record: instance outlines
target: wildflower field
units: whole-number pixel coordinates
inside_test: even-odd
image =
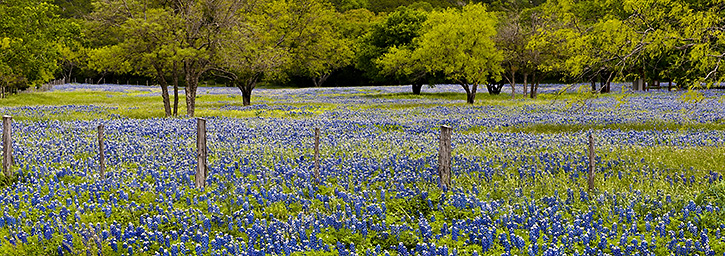
[[[407,94],[409,87],[382,87],[255,90],[254,106],[242,107],[237,88],[200,88],[197,114],[207,119],[210,174],[204,191],[194,187],[196,120],[189,118],[154,118],[163,115],[156,87],[79,85],[56,86],[55,91],[20,95],[0,101],[0,112],[13,116],[14,177],[0,179],[0,255],[488,255],[725,255],[725,91],[622,93],[580,98],[576,92],[557,94],[562,85],[545,85],[538,100],[479,94],[476,105],[465,105],[465,95],[458,86],[448,85],[426,88],[421,96]],[[441,124],[453,127],[452,188],[440,188],[437,175],[438,139]],[[594,135],[596,152],[595,190],[587,191],[588,135]],[[103,124],[106,130],[106,178],[100,178],[96,126]],[[315,127],[320,128],[321,183],[313,182]]]

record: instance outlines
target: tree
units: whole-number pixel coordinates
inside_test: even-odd
[[[517,81],[516,80],[517,76],[522,75],[524,80],[523,84],[522,93],[525,97],[527,94],[527,88],[528,76],[537,64],[532,62],[536,57],[535,52],[528,48],[527,45],[537,31],[533,29],[536,24],[537,9],[544,2],[540,1],[508,0],[495,5],[500,11],[502,18],[501,22],[497,25],[497,34],[495,38],[497,46],[503,53],[504,58],[502,65],[505,71],[501,74],[509,84],[512,92],[511,97],[515,99]]]
[[[571,76],[591,83],[593,92],[609,92],[609,82],[615,79],[636,78],[647,80],[651,84],[658,84],[663,75],[672,73],[672,69],[679,66],[671,63],[680,61],[672,58],[678,56],[677,52],[688,47],[682,45],[684,41],[700,39],[686,39],[682,37],[684,22],[683,18],[692,16],[692,11],[683,1],[669,0],[641,1],[625,1],[621,3],[602,0],[584,1],[573,3],[562,1],[557,4],[549,4],[551,16],[558,16],[560,23],[567,23],[557,33],[562,38],[569,57],[562,67]],[[596,85],[597,81],[601,82],[598,89]]]
[[[181,47],[177,53],[180,58],[186,87],[185,91],[187,111],[187,116],[194,117],[196,96],[199,80],[202,75],[216,67],[214,61],[221,50],[221,46],[226,34],[240,23],[238,12],[243,8],[247,7],[248,2],[241,0],[176,0],[174,8],[174,12],[181,21]]]
[[[333,71],[349,64],[352,55],[351,42],[334,28],[339,25],[335,20],[339,18],[329,5],[316,0],[295,0],[289,1],[277,0],[240,10],[237,16],[243,17],[222,42],[222,53],[218,57],[222,66],[218,71],[242,91],[243,105],[251,104],[251,93],[261,79],[278,80],[285,77],[286,73],[310,76],[316,86],[321,86]]]
[[[399,7],[396,11],[388,15],[382,22],[374,24],[371,30],[361,38],[356,50],[355,61],[356,68],[362,70],[366,76],[375,82],[382,82],[394,79],[390,77],[391,72],[382,72],[381,68],[384,67],[375,62],[388,52],[392,48],[404,48],[412,44],[413,40],[422,34],[422,28],[427,16],[425,12],[419,10],[406,7]]]
[[[412,93],[416,95],[420,95],[423,84],[428,78],[429,74],[423,64],[423,60],[413,58],[412,53],[418,46],[416,40],[418,37],[411,37],[408,39],[402,40],[395,44],[388,46],[384,53],[373,61],[382,76],[391,77],[401,83],[411,82]],[[428,5],[416,4],[424,6],[419,9],[408,7],[402,7],[398,9],[397,15],[390,17],[394,20],[404,16],[418,17],[414,19],[408,18],[403,20],[412,21],[407,29],[411,29],[409,34],[415,36],[420,36],[423,23],[427,17],[427,13],[421,10],[431,8],[429,3]]]
[[[461,85],[467,94],[467,103],[474,104],[475,96],[479,85],[498,80],[503,69],[500,64],[503,59],[502,53],[496,47],[493,39],[496,34],[495,28],[497,20],[494,14],[487,11],[485,7],[479,4],[465,5],[462,10],[450,9],[444,11],[431,13],[428,19],[424,24],[424,33],[418,40],[418,46],[411,54],[412,58],[423,61],[426,71],[432,73],[441,73],[449,80],[454,81]]]
[[[44,83],[54,78],[54,73],[59,69],[60,51],[60,45],[73,39],[72,34],[80,35],[80,28],[77,24],[60,19],[56,14],[58,7],[44,1],[36,0],[8,0],[0,2],[0,82],[1,96],[5,96],[6,92],[13,92]]]
[[[562,11],[561,6],[558,6],[556,2],[548,2],[543,5],[527,9],[521,16],[521,22],[526,30],[526,46],[521,56],[524,64],[521,70],[524,80],[524,91],[530,81],[530,89],[528,94],[531,99],[535,99],[538,94],[538,87],[541,80],[547,75],[553,73],[560,74],[566,72],[565,63],[571,55],[569,49],[566,45],[568,36],[572,33],[573,28],[569,22],[572,18],[572,14],[566,11]],[[531,75],[531,80],[527,79]]]
[[[337,11],[343,13],[351,10],[367,8],[369,4],[368,0],[331,0],[330,2],[332,3]]]
[[[236,87],[240,89],[242,96],[244,106],[251,105],[251,94],[260,80],[266,77],[273,78],[281,76],[285,64],[289,62],[289,55],[285,48],[280,46],[282,38],[273,31],[279,29],[264,18],[258,17],[251,22],[243,23],[235,27],[225,38],[222,42],[222,50],[219,56],[220,70],[221,76],[229,78]]]
[[[670,66],[669,72],[682,74],[682,78],[678,80],[678,85],[688,83],[698,87],[701,83],[706,83],[711,86],[714,83],[719,83],[725,80],[725,72],[722,71],[725,59],[725,4],[721,1],[688,1],[690,5],[691,10],[689,15],[682,16],[680,21],[684,26],[681,33],[682,41],[675,49],[680,50],[682,58],[674,62],[675,65]]]
[[[111,56],[107,52],[122,49],[119,55],[123,60],[111,62],[121,65],[131,65],[133,69],[126,71],[155,77],[162,87],[162,95],[167,116],[171,115],[166,77],[170,76],[174,81],[175,95],[174,114],[176,110],[176,100],[178,93],[178,76],[184,76],[187,116],[194,117],[196,97],[199,80],[204,74],[217,66],[216,60],[221,48],[223,38],[234,27],[238,25],[240,17],[236,13],[249,3],[245,0],[178,0],[172,1],[106,0],[94,3],[91,28],[107,38],[105,47],[101,47],[95,56]],[[112,67],[106,64],[96,64],[96,69],[107,70]]]
[[[428,72],[425,65],[424,60],[416,58],[412,55],[415,49],[415,45],[404,45],[399,48],[396,46],[391,47],[384,55],[377,59],[377,63],[380,67],[382,73],[387,75],[395,77],[399,80],[404,81],[410,81],[412,85],[412,93],[418,95],[421,93],[422,86]]]
[[[178,52],[180,48],[180,20],[175,16],[170,8],[161,7],[145,10],[143,17],[135,17],[126,21],[123,26],[127,39],[119,45],[124,49],[124,55],[135,67],[134,74],[152,77],[157,81],[161,88],[165,114],[168,117],[177,115],[178,93],[179,59]],[[172,111],[168,89],[169,82],[167,77],[171,77],[174,82],[174,102]]]
[[[282,5],[280,11],[290,14],[274,20],[282,34],[287,35],[282,42],[281,46],[286,47],[292,56],[289,68],[290,73],[310,77],[316,87],[320,87],[329,77],[335,71],[350,64],[354,53],[352,46],[353,42],[350,38],[346,38],[341,32],[342,20],[342,15],[334,11],[330,5],[317,0],[298,0],[294,1],[278,1],[272,2],[278,5]],[[274,7],[267,7],[273,10]]]
[[[124,39],[111,47],[102,47],[93,51],[91,59],[93,63],[92,67],[98,71],[112,71],[118,74],[129,73],[154,78],[161,87],[165,116],[173,116],[177,115],[178,103],[179,52],[181,47],[181,20],[173,12],[170,6],[138,1],[126,1],[120,2],[109,1],[97,3],[97,8],[104,11],[122,6],[127,11],[125,16],[120,17],[115,14],[106,17],[102,11],[94,13],[96,19],[107,19],[106,22],[117,22],[118,32]],[[172,77],[174,84],[174,102],[172,111],[168,89],[168,77]]]
[[[520,12],[509,12],[505,14],[503,22],[499,23],[497,30],[497,34],[495,38],[497,48],[501,50],[504,56],[502,64],[505,71],[503,75],[511,87],[511,95],[512,99],[515,97],[516,81],[517,72],[521,69],[523,69],[526,64],[524,57],[526,49],[527,40],[526,33],[520,21]]]

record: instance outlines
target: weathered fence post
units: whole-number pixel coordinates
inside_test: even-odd
[[[104,126],[105,125],[101,124],[98,127],[98,135],[99,155],[99,174],[101,179],[105,179],[105,166],[104,145]]]
[[[196,118],[197,122],[197,166],[195,178],[196,188],[204,188],[206,184],[205,184],[207,172],[207,155],[206,132],[206,120],[202,118]]]
[[[7,178],[8,177],[12,177],[13,174],[11,170],[11,166],[13,165],[12,152],[12,146],[11,129],[12,117],[8,115],[3,115],[3,135],[2,139],[3,145],[3,170]]]
[[[594,190],[594,171],[595,165],[594,140],[593,135],[594,134],[590,133],[588,138],[589,142],[589,160],[588,181],[588,189],[590,192]]]
[[[440,181],[440,184],[446,186],[446,188],[450,189],[451,183],[451,138],[452,130],[450,126],[441,125],[440,142],[438,164],[438,169]]]
[[[315,183],[319,182],[320,178],[319,165],[319,128],[315,128],[315,143],[314,147],[315,153],[314,158],[315,156],[314,163],[314,169]]]

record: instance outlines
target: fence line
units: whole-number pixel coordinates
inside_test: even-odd
[[[196,156],[197,164],[195,178],[195,183],[198,188],[205,188],[209,168],[207,164],[209,153],[215,154],[226,153],[239,155],[240,151],[228,148],[210,149],[207,144],[208,132],[206,119],[202,118],[196,118],[196,130],[175,130],[178,132],[196,132]],[[438,168],[439,186],[446,188],[451,188],[452,152],[452,147],[451,143],[453,130],[450,126],[440,126],[438,161]],[[74,127],[61,127],[63,131],[97,131],[97,137],[99,169],[99,175],[101,179],[105,178],[105,136],[108,132],[105,125],[101,123],[96,128],[76,126]],[[12,117],[7,115],[3,119],[3,170],[6,175],[12,175],[11,168],[13,164],[12,151],[12,135],[11,131]],[[590,131],[588,135],[588,148],[587,153],[589,162],[587,179],[588,189],[591,193],[595,188],[594,184],[595,178],[596,157],[593,133]],[[320,143],[320,131],[319,127],[314,127],[314,178],[316,183],[320,181],[320,155],[319,151]],[[112,129],[112,134],[121,134],[123,129]],[[60,146],[58,150],[67,150],[67,148]],[[139,129],[135,131],[143,131],[143,129]],[[226,143],[219,143],[223,145]]]

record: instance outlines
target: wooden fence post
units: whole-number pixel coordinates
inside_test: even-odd
[[[589,142],[589,160],[588,181],[588,188],[589,192],[593,191],[594,189],[594,171],[595,165],[594,140],[593,135],[594,134],[590,133],[588,138]]]
[[[13,165],[12,152],[12,146],[11,129],[12,117],[8,115],[3,115],[3,135],[2,139],[3,145],[3,170],[7,178],[8,177],[12,177],[13,174],[11,170],[11,166]]]
[[[438,167],[439,176],[441,185],[445,185],[447,189],[450,189],[451,183],[451,138],[452,130],[450,126],[441,126],[439,150]]]
[[[98,135],[99,155],[99,166],[100,164],[99,170],[99,174],[101,179],[105,179],[105,166],[104,145],[104,126],[105,125],[101,124],[98,127]]]
[[[315,183],[319,182],[320,178],[319,165],[319,128],[315,128],[315,143],[314,147],[315,153],[314,157],[315,157],[314,169]]]
[[[195,178],[196,188],[204,188],[206,184],[205,184],[207,172],[207,155],[206,132],[206,120],[202,118],[196,118],[197,122],[197,166]]]

